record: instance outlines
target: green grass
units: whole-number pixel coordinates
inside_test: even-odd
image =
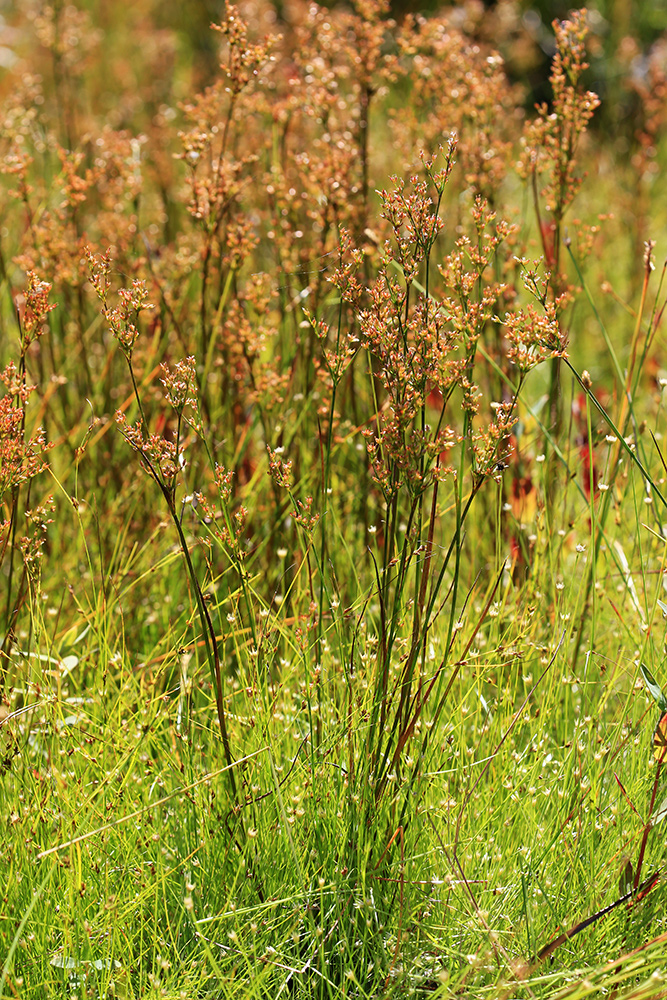
[[[146,4],[131,22],[97,9],[57,8],[55,41],[18,6],[17,62],[3,82],[0,361],[5,373],[0,428],[0,677],[3,685],[0,724],[0,997],[204,1000],[410,996],[516,998],[665,996],[663,769],[658,722],[667,705],[663,605],[667,552],[661,312],[665,299],[658,245],[652,274],[636,249],[664,213],[664,194],[646,172],[628,223],[628,192],[642,163],[664,164],[664,144],[645,114],[627,140],[638,159],[624,164],[578,114],[585,105],[573,35],[558,43],[575,85],[537,141],[493,56],[450,22],[447,34],[385,32],[381,6],[311,15],[296,4],[272,64],[243,37],[222,42],[223,74],[206,94],[195,95],[186,42]],[[540,154],[540,176],[516,166],[528,143]],[[273,7],[258,5],[254,14],[268,31]],[[558,162],[577,168],[559,189]],[[561,245],[549,278],[541,260]],[[426,168],[420,150],[446,149]],[[44,83],[25,77],[30,60]]]

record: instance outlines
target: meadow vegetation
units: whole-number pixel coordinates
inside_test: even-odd
[[[0,998],[283,998],[667,996],[666,846],[667,753],[665,635],[667,552],[664,321],[667,42],[616,38],[614,87],[631,111],[621,122],[597,95],[589,63],[604,44],[604,18],[583,10],[539,29],[553,40],[547,102],[539,105],[500,53],[530,63],[534,23],[513,0],[486,11],[476,3],[392,21],[386,0],[355,0],[351,7],[246,0],[221,10],[218,23],[176,31],[169,5],[18,2],[0,36],[0,616]]]

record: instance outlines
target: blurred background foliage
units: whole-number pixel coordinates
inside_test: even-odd
[[[105,67],[109,88],[103,97],[112,117],[126,119],[111,123],[114,128],[129,125],[128,110],[112,107],[119,92],[128,93],[128,83],[142,65],[149,73],[157,105],[162,91],[175,93],[174,81],[181,76],[183,93],[212,84],[217,72],[217,40],[209,25],[224,17],[225,0],[200,0],[184,3],[174,0],[135,0],[119,19],[114,0],[80,0],[75,7],[85,14],[102,41],[95,58],[114,60]],[[667,3],[663,0],[598,0],[588,5],[590,30],[588,86],[602,98],[602,108],[592,123],[609,137],[610,130],[623,143],[636,129],[638,112],[646,91],[655,86],[656,70],[667,68]],[[503,55],[510,80],[524,86],[526,107],[549,99],[548,73],[554,50],[553,19],[564,19],[575,8],[564,0],[470,0],[456,5],[434,0],[392,0],[391,15],[394,19],[445,14],[463,33],[495,47]],[[0,5],[0,70],[11,67],[27,39],[24,15],[36,22],[44,5],[28,0],[1,0]],[[252,24],[252,3],[243,8],[252,26],[259,32],[280,31],[289,37],[303,13],[303,7],[288,0],[275,0],[272,13],[257,5],[257,25]],[[136,46],[144,46],[150,34],[154,51],[143,51],[143,59],[134,59]],[[135,92],[145,100],[147,90],[139,86]],[[327,0],[321,6],[337,7],[333,0]],[[66,7],[62,0],[57,0],[53,8]],[[391,46],[391,29],[387,30],[387,46]],[[119,47],[119,34],[125,38]]]
[[[439,0],[392,0],[391,15],[398,20],[411,16],[452,13],[454,24],[466,32],[496,46],[505,60],[510,78],[525,85],[527,106],[549,98],[548,79],[550,63],[555,50],[552,20],[565,18],[575,8],[565,0],[502,0],[495,2],[472,0],[459,4],[443,3]],[[651,62],[667,63],[667,3],[663,0],[598,0],[587,5],[590,17],[590,86],[604,100],[614,101],[613,112],[598,118],[607,128],[612,121],[622,128],[632,129],[638,101],[626,88],[628,70],[639,85],[650,85]],[[200,0],[196,3],[181,4],[173,1],[156,5],[157,20],[166,28],[175,28],[192,51],[197,72],[204,83],[210,82],[216,71],[215,39],[207,29],[210,22],[220,20],[225,5],[219,0]],[[276,23],[284,30],[293,26],[295,16],[288,0],[275,0]],[[337,6],[330,0],[322,6]]]

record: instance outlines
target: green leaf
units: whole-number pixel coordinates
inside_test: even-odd
[[[647,667],[642,663],[640,667],[643,679],[652,697],[663,713],[667,711],[667,698]]]
[[[633,889],[634,873],[632,862],[628,859],[626,859],[626,863],[622,869],[619,881],[619,892],[622,897]]]

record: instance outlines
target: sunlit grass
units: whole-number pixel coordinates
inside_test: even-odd
[[[529,125],[498,59],[444,16],[411,28],[387,27],[381,2],[348,11],[295,7],[284,41],[264,42],[274,8],[227,9],[218,84],[194,95],[179,61],[172,83],[160,74],[176,37],[136,22],[146,66],[116,23],[101,63],[94,16],[69,5],[35,22],[19,4],[18,67],[8,74],[2,128],[2,231],[0,457],[1,781],[0,997],[311,998],[404,996],[656,998],[664,993],[663,754],[656,726],[665,708],[663,593],[667,562],[661,323],[664,294],[659,251],[637,249],[652,224],[650,171],[643,175],[634,228],[627,226],[627,177],[608,168],[612,153],[586,129],[594,102],[580,85],[582,19],[558,26],[559,54],[574,88]],[[117,79],[125,57],[137,84],[120,87],[112,122],[102,65]],[[644,139],[655,125],[646,113],[631,141],[650,159]],[[48,73],[41,82],[24,73],[29,58]]]

